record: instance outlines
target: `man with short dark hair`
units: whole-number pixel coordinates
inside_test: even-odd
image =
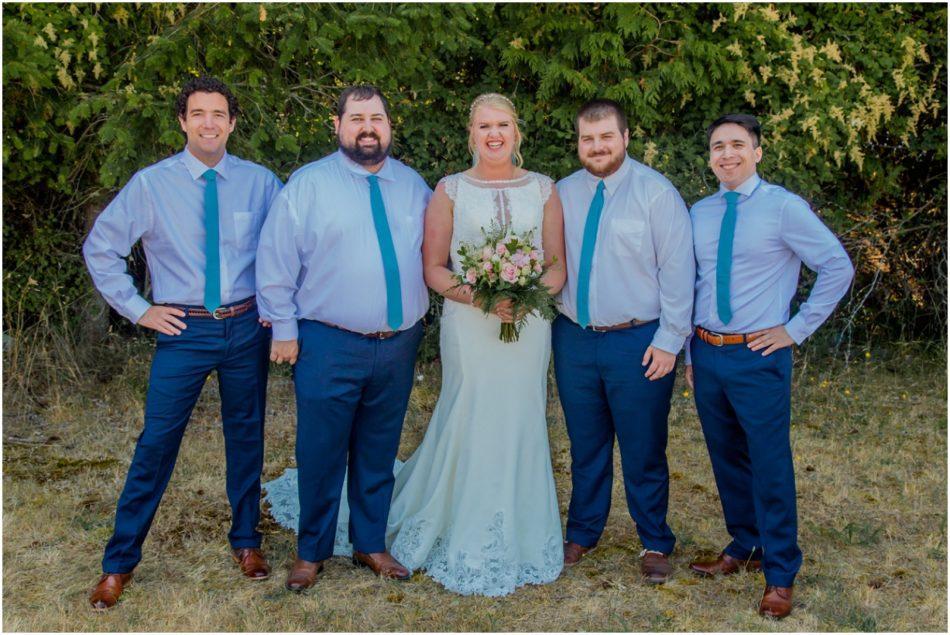
[[[599,98],[584,105],[577,114],[578,155],[584,168],[556,184],[564,206],[567,282],[559,298],[561,315],[555,320],[552,331],[556,378],[571,444],[572,486],[563,563],[571,567],[597,544],[606,523],[611,501],[614,436],[619,443],[628,508],[642,543],[641,572],[649,583],[664,583],[672,572],[668,559],[676,541],[667,521],[669,478],[666,451],[669,413],[676,357],[689,333],[694,275],[691,230],[686,207],[673,185],[660,173],[630,158],[625,151],[630,140],[623,109],[615,102]]]
[[[212,77],[199,77],[186,83],[177,101],[178,119],[187,141],[184,151],[137,172],[97,219],[84,244],[83,253],[93,281],[108,303],[127,320],[158,332],[145,406],[145,420],[116,510],[115,529],[103,555],[103,574],[89,600],[95,610],[114,607],[141,557],[141,548],[173,470],[184,430],[207,378],[213,370],[218,374],[226,458],[226,489],[233,513],[229,537],[233,557],[246,577],[258,581],[270,575],[258,532],[269,333],[258,320],[255,299],[255,255],[260,227],[281,183],[268,169],[226,153],[226,143],[237,122],[238,102],[226,85]],[[138,294],[123,260],[140,238],[144,247],[152,284],[154,305]]]
[[[854,271],[844,248],[803,199],[758,177],[756,167],[762,156],[761,128],[754,116],[732,113],[716,120],[708,127],[709,163],[720,183],[719,191],[697,202],[691,210],[697,270],[694,308],[695,333],[687,347],[686,378],[694,393],[731,541],[715,560],[692,562],[691,569],[702,576],[727,575],[744,570],[763,570],[767,582],[759,613],[776,618],[786,617],[792,609],[792,587],[803,558],[797,542],[797,513],[792,454],[789,441],[792,345],[801,343],[825,321],[849,287]],[[808,298],[790,320],[790,302],[796,292],[802,262],[819,274]]]
[[[412,384],[414,362],[423,331],[421,320],[428,307],[428,295],[422,273],[421,248],[424,212],[432,191],[415,171],[388,155],[393,135],[385,97],[373,86],[361,86],[344,89],[334,121],[340,151],[298,169],[277,198],[262,232],[257,265],[257,283],[262,315],[273,323],[272,361],[293,363],[297,410],[296,453],[300,510],[297,556],[285,586],[296,593],[311,587],[333,551],[344,474],[348,471],[349,532],[355,564],[366,566],[382,577],[407,579],[410,573],[386,551],[385,536],[394,481],[393,468]]]

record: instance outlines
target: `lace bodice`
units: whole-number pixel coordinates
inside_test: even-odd
[[[551,194],[553,182],[549,177],[533,172],[529,172],[517,179],[486,181],[461,173],[452,174],[442,179],[446,193],[453,202],[453,232],[450,252],[452,271],[458,271],[456,261],[459,244],[463,242],[479,245],[484,241],[482,229],[488,229],[492,223],[510,228],[513,233],[522,234],[534,229],[534,241],[537,247],[541,247],[541,228],[544,206]]]

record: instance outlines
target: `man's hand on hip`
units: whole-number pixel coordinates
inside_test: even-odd
[[[272,340],[271,345],[271,349],[270,360],[279,364],[285,362],[291,365],[295,364],[297,360],[299,349],[298,342],[295,338],[294,340]]]
[[[767,356],[779,349],[794,345],[794,341],[788,334],[783,324],[771,328],[755,332],[749,334],[749,338],[748,348],[754,351],[765,349],[762,353],[763,356]]]
[[[164,334],[173,336],[180,335],[182,330],[187,328],[186,324],[181,320],[177,318],[185,318],[185,312],[177,308],[158,305],[152,305],[139,319],[137,324]]]

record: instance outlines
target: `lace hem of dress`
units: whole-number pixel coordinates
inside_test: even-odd
[[[475,556],[461,549],[450,554],[443,537],[437,538],[427,554],[421,554],[422,540],[427,524],[425,520],[410,522],[400,533],[390,550],[393,556],[411,570],[424,570],[426,574],[449,590],[464,595],[479,595],[494,597],[509,595],[518,588],[527,584],[544,584],[554,581],[560,574],[563,568],[563,554],[560,537],[550,536],[540,550],[541,566],[528,562],[520,562],[513,558],[509,548],[504,539],[504,515],[499,510],[488,528],[489,541]]]
[[[531,554],[533,562],[519,562],[521,554],[512,554],[504,538],[504,513],[498,511],[487,529],[488,541],[476,554],[458,549],[451,553],[442,537],[436,538],[430,549],[425,553],[423,542],[428,525],[427,519],[410,519],[403,527],[390,549],[390,554],[412,571],[421,570],[448,590],[464,595],[504,596],[527,584],[546,584],[557,579],[563,568],[563,549],[560,535],[550,535],[539,549],[540,553]],[[264,484],[265,499],[270,505],[270,514],[279,525],[296,532],[299,516],[296,468],[288,468],[280,477]],[[352,546],[349,540],[347,522],[340,522],[336,528],[333,555],[347,557],[352,554]],[[452,533],[450,527],[443,535]]]
[[[299,522],[299,507],[297,469],[288,467],[281,476],[273,480],[263,484],[264,499],[270,506],[269,513],[280,526],[297,533]],[[348,523],[344,522],[339,522],[336,528],[333,550],[333,555],[347,557],[352,556],[352,545],[349,539]],[[347,492],[345,482],[341,492]],[[402,463],[397,460],[397,469]]]

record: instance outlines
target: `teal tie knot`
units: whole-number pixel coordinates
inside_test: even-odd
[[[394,245],[378,180],[377,175],[367,175],[369,185],[372,214],[380,250],[386,286],[387,302],[387,323],[392,330],[397,330],[403,321],[401,289],[400,275]]]
[[[730,304],[730,284],[734,237],[737,218],[737,205],[741,193],[734,191],[727,191],[722,195],[726,202],[726,207],[721,224],[717,254],[716,283],[716,290],[717,310],[721,323],[725,325],[732,320],[732,312]]]
[[[202,174],[206,183],[204,201],[204,222],[206,234],[205,249],[206,262],[205,267],[205,281],[204,304],[205,308],[212,312],[221,306],[220,273],[219,219],[218,196],[216,182],[217,175],[214,169],[209,169]]]
[[[600,180],[598,184],[588,212],[584,230],[581,253],[578,270],[577,299],[577,312],[578,322],[582,328],[586,328],[590,323],[589,301],[590,279],[592,263],[600,219],[604,204],[605,180]]]

